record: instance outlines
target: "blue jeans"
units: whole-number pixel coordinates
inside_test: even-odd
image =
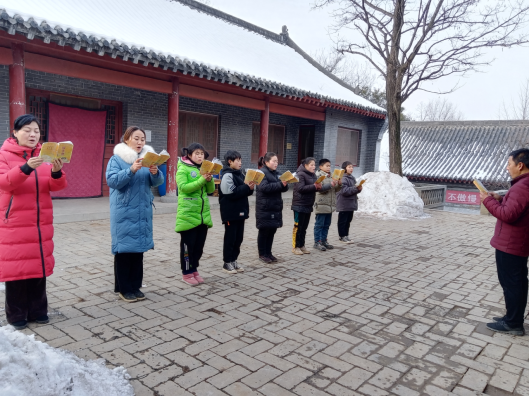
[[[327,240],[328,233],[332,218],[332,213],[327,214],[316,214],[316,219],[314,229],[314,234],[315,242],[322,241],[322,242]]]

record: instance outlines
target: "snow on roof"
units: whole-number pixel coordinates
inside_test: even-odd
[[[433,181],[449,181],[463,183],[470,183],[475,178],[479,179],[486,183],[493,183],[508,180],[508,175],[505,168],[509,153],[516,149],[529,146],[529,121],[460,121],[438,122],[401,122],[403,173],[410,178],[418,178]]]
[[[386,113],[383,109],[357,95],[317,69],[292,48],[238,25],[199,11],[176,1],[162,0],[57,0],[50,1],[33,0],[3,0],[1,6],[6,12],[0,12],[0,26],[12,34],[23,29],[28,34],[43,37],[45,41],[58,40],[60,45],[71,45],[78,49],[83,46],[92,48],[102,55],[111,51],[113,56],[120,55],[126,60],[130,57],[136,62],[152,63],[156,66],[202,75],[219,75],[228,82],[243,80],[241,85],[280,95],[309,96],[378,113]]]

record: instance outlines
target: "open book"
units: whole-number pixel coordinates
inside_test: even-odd
[[[159,166],[166,162],[170,157],[169,153],[165,150],[163,150],[158,154],[151,152],[147,152],[143,158],[142,162],[142,166],[144,167]]]
[[[326,178],[326,177],[327,176],[323,175],[321,176],[317,179],[315,183],[317,184],[321,184]]]
[[[363,179],[359,181],[356,185],[356,187],[360,187],[365,183],[367,179]]]
[[[281,181],[285,181],[288,183],[295,183],[299,182],[299,181],[296,176],[289,171],[286,171],[286,172],[279,177],[279,178]]]
[[[482,182],[480,180],[476,179],[473,182],[476,187],[477,187],[480,192],[487,193],[488,191],[484,186]]]
[[[203,175],[207,173],[211,174],[212,175],[218,175],[222,169],[223,168],[223,164],[222,163],[219,159],[215,158],[212,161],[204,160],[201,166],[200,170],[200,174]]]
[[[49,142],[42,144],[42,145],[39,157],[44,159],[44,162],[50,163],[57,159],[61,159],[65,163],[70,163],[72,155],[73,149],[73,143],[70,141],[55,143],[57,142]]]
[[[345,170],[341,169],[335,169],[333,173],[332,178],[333,180],[337,181],[341,180],[344,174]]]
[[[246,169],[245,183],[254,182],[257,186],[261,183],[264,178],[265,174],[260,170],[256,169]]]

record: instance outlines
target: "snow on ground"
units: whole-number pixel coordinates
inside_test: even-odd
[[[4,283],[0,283],[0,291],[5,290],[5,284]]]
[[[358,196],[358,212],[362,214],[367,214],[382,217],[401,219],[420,218],[428,217],[423,211],[424,203],[415,190],[412,184],[406,178],[386,171],[382,172],[371,172],[363,175],[357,180],[366,179],[362,191]]]
[[[73,353],[55,348],[35,340],[34,336],[28,336],[15,330],[10,326],[0,327],[0,395],[55,395],[59,396],[82,395],[90,396],[95,395],[108,395],[112,396],[133,395],[133,389],[128,380],[129,376],[123,366],[112,370],[106,367],[103,360],[93,360],[87,361],[76,357]]]

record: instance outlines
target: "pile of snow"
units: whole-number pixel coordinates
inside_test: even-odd
[[[363,175],[357,180],[366,179],[362,191],[358,196],[358,212],[377,216],[402,219],[417,218],[427,217],[423,211],[424,203],[415,190],[412,184],[406,178],[390,172],[385,171],[381,172],[371,172]]]
[[[87,361],[76,357],[73,353],[54,348],[44,343],[35,340],[33,335],[29,336],[16,331],[10,326],[0,327],[0,395],[55,395],[59,396],[80,395],[133,395],[133,389],[128,380],[129,376],[123,366],[112,370],[106,367],[103,360],[97,360]]]

